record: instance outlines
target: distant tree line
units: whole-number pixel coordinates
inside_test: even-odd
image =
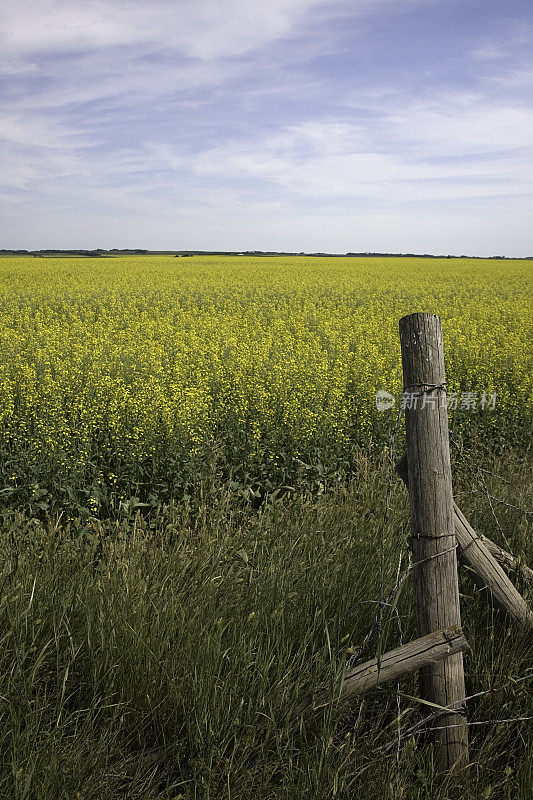
[[[74,249],[49,249],[33,250],[21,249],[17,250],[13,249],[0,249],[0,254],[9,255],[31,255],[36,257],[43,256],[66,255],[88,257],[101,257],[110,254],[147,254],[151,252],[146,249],[118,249],[116,248],[108,250],[99,248],[94,250]]]
[[[457,258],[466,259],[481,258],[480,256],[454,255],[450,254],[444,255],[411,253],[373,252],[368,251],[340,253],[315,252],[263,251],[258,250],[238,251],[217,251],[195,250],[179,251],[173,250],[161,251],[138,248],[114,248],[109,250],[98,248],[93,250],[75,249],[44,249],[38,250],[16,249],[0,249],[0,255],[25,255],[37,257],[56,256],[74,256],[98,258],[99,257],[123,255],[174,255],[178,257],[188,257],[196,255],[249,256],[283,256],[330,257],[334,258],[345,257],[391,257],[436,259],[449,258]],[[505,255],[494,255],[487,258],[494,259],[506,259]],[[533,256],[525,256],[518,260],[532,260]],[[517,260],[516,257],[508,260]]]

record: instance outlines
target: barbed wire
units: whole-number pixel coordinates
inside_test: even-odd
[[[378,623],[378,649],[381,645],[384,583],[385,549],[385,533],[390,514],[390,509],[394,476],[394,468],[395,440],[401,418],[402,406],[400,403],[395,423],[390,434],[388,450],[388,480],[384,515],[382,527],[382,534],[380,560],[380,615]],[[403,645],[403,629],[397,605],[403,584],[411,570],[411,558],[410,553],[408,549],[408,565],[403,575],[401,569],[405,548],[400,552],[396,574],[396,582],[392,592],[387,600],[396,598],[393,607],[397,623],[399,638],[399,646]],[[395,800],[399,795],[399,783],[401,752],[401,741],[398,737],[396,753],[396,779],[394,785],[394,794]],[[399,723],[402,715],[400,685],[399,681],[396,686],[396,717]]]
[[[533,679],[533,670],[520,677],[510,680],[498,687],[493,687],[467,696],[456,702],[431,713],[413,725],[402,734],[402,740],[408,738],[415,733],[421,734],[426,732],[423,726],[446,713],[458,713],[458,709],[454,706],[462,704],[463,706],[469,701],[484,696],[494,694],[512,686],[517,685],[525,681]],[[379,749],[392,749],[396,743],[396,739],[383,746]],[[466,723],[471,725],[478,724],[487,724],[491,720]],[[443,729],[448,726],[442,726],[438,729]],[[431,726],[430,730],[435,730],[436,728]]]
[[[482,472],[497,478],[502,482],[508,485],[513,486],[512,481],[509,480],[500,475],[479,466],[477,468],[479,472]]]
[[[514,504],[508,502],[496,496],[489,494],[490,499],[495,501],[509,508],[517,511],[527,516],[533,515],[533,510],[525,509],[521,507]],[[463,491],[462,494],[465,495],[473,495],[475,496],[479,493],[475,490],[471,490],[467,491]]]
[[[486,483],[485,477],[482,475],[478,477],[467,456],[465,456],[459,444],[456,440],[451,430],[449,433],[450,439],[456,448],[461,459],[476,482],[481,483],[493,517],[499,532],[508,549],[510,549],[510,544],[505,534],[492,504],[492,502]]]
[[[533,509],[525,509],[520,506],[508,502],[499,497],[488,493],[490,499],[526,515],[533,515]],[[477,472],[484,473],[496,478],[503,483],[512,486],[512,481],[508,480],[497,474],[476,465]],[[459,443],[455,439],[451,431],[450,432],[450,438],[452,442],[457,449],[462,460],[469,466],[467,457],[464,454]],[[471,466],[469,469],[470,474],[477,480],[477,476]],[[488,492],[485,481],[483,478],[484,489],[484,493]],[[474,490],[469,492],[465,492],[465,494],[475,494]]]
[[[403,732],[399,731],[395,738],[373,750],[372,754],[385,754],[395,748],[397,753],[400,744],[413,736],[421,736],[427,732],[426,725],[448,711],[455,714],[457,710],[454,703],[430,714],[418,721]],[[445,726],[431,726],[430,731],[461,727],[466,724],[470,727],[492,724],[509,724],[532,720],[533,716],[519,716],[511,718],[480,720]],[[464,704],[469,700],[501,691],[511,686],[533,679],[533,670],[520,677],[511,679],[500,686],[472,694],[456,702]],[[352,787],[356,780],[374,764],[371,762],[358,770],[350,782],[348,788]]]
[[[388,474],[385,506],[380,535],[380,565],[379,600],[370,600],[362,602],[378,604],[376,616],[359,646],[346,662],[347,671],[354,667],[373,635],[377,632],[377,643],[376,648],[379,668],[379,658],[383,633],[384,610],[389,608],[397,621],[399,645],[403,645],[403,629],[401,616],[398,609],[398,603],[403,586],[410,573],[417,567],[433,559],[456,550],[457,543],[441,552],[412,563],[411,549],[406,545],[400,552],[394,586],[385,597],[385,540],[387,524],[390,518],[394,473],[394,461],[395,441],[403,409],[401,403],[396,418],[391,430],[387,449],[388,457]],[[466,713],[465,704],[469,701],[499,692],[533,678],[533,670],[520,677],[511,679],[504,684],[474,693],[449,706],[445,706],[420,719],[413,725],[402,731],[401,721],[412,710],[407,708],[402,711],[402,699],[409,696],[402,693],[400,683],[396,683],[396,708],[395,719],[397,730],[394,739],[377,748],[373,753],[387,753],[395,748],[396,774],[394,789],[394,798],[399,798],[402,745],[409,738],[422,735],[428,731],[444,730],[448,728],[461,727],[465,724],[470,727],[488,725],[509,724],[530,721],[533,716],[521,716],[497,719],[466,721],[456,724],[434,726],[430,724],[447,713]],[[502,539],[510,550],[510,546],[493,504],[498,503],[528,515],[533,513],[489,493],[484,473],[489,471],[478,468],[477,473],[450,430],[450,438],[471,475],[487,499],[493,517]],[[440,384],[415,384],[404,388],[403,392],[420,387],[424,387],[414,397],[440,390],[446,391],[446,383]],[[360,774],[369,768],[370,763],[356,774],[348,786],[351,787]],[[360,702],[358,720],[361,715],[364,701]],[[407,566],[401,569],[407,553]],[[409,698],[422,702],[421,698]],[[349,673],[345,671],[345,677],[349,677]]]
[[[401,408],[399,408],[394,426],[391,430],[388,447],[388,477],[387,488],[383,521],[381,527],[380,552],[380,599],[383,600],[384,588],[385,554],[385,533],[390,514],[390,510],[394,473],[394,450],[396,434],[400,423],[401,415]],[[381,631],[382,614],[378,619],[378,635]]]
[[[402,394],[405,395],[410,395],[413,397],[419,397],[437,390],[442,390],[445,392],[447,391],[446,387],[446,383],[445,381],[439,384],[415,383],[403,387]],[[408,391],[416,387],[425,387],[418,393],[413,393]]]
[[[427,557],[416,562],[411,562],[411,553],[407,550],[408,561],[408,565],[401,574],[397,569],[397,577],[395,585],[384,600],[365,600],[361,601],[356,605],[371,604],[376,604],[382,607],[391,607],[397,614],[397,601],[399,598],[399,593],[406,579],[415,568],[423,564],[440,557],[450,552],[455,551],[458,547],[457,543],[445,550]],[[377,626],[378,614],[370,627],[361,644],[357,649],[350,657],[347,662],[347,667],[351,668],[355,665],[368,642],[376,630]],[[401,562],[406,552],[405,550],[400,553],[399,567],[401,570]],[[356,606],[352,606],[343,616],[345,616],[353,610]],[[394,603],[391,602],[397,593],[398,595]],[[351,677],[348,673],[345,677]]]

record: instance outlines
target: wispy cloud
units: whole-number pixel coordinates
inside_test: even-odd
[[[223,3],[212,0],[197,0],[190,2],[167,0],[152,0],[149,4],[131,0],[49,0],[38,3],[31,0],[8,0],[4,6],[2,32],[7,41],[8,53],[21,56],[50,52],[55,54],[97,49],[124,47],[177,47],[186,55],[207,60],[224,56],[240,55],[287,32],[296,17],[318,4],[321,0],[272,0],[267,4],[253,4],[243,0],[227,0]]]
[[[267,4],[238,0],[155,0],[149,4],[134,0],[6,0],[0,21],[3,118],[0,124],[0,148],[4,246],[111,246],[142,229],[143,246],[249,247],[341,250],[394,248],[391,236],[411,250],[428,249],[427,232],[440,230],[436,221],[446,219],[447,251],[468,250],[464,238],[465,219],[469,219],[472,245],[492,253],[511,229],[517,233],[513,254],[533,251],[533,241],[526,220],[531,211],[533,105],[530,92],[533,73],[529,43],[533,14],[521,1],[505,13],[492,6],[481,14],[478,0],[462,0],[460,17],[456,0],[410,0],[401,4],[388,0],[272,0]],[[353,230],[374,241],[353,242]],[[506,223],[486,225],[495,215]]]

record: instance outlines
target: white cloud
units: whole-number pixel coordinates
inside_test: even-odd
[[[9,190],[5,204],[31,216],[33,231],[44,231],[47,224],[62,235],[64,215],[70,216],[72,231],[113,230],[126,242],[126,231],[150,230],[163,247],[174,245],[163,230],[196,233],[181,246],[320,249],[351,249],[357,245],[341,235],[343,224],[376,236],[380,223],[395,234],[378,246],[368,238],[358,249],[416,249],[406,241],[412,212],[426,231],[436,232],[436,215],[446,218],[446,207],[463,208],[455,223],[458,232],[475,204],[500,211],[508,230],[516,230],[505,215],[512,206],[524,221],[532,178],[531,137],[533,111],[527,91],[533,73],[525,61],[510,60],[508,41],[483,40],[465,56],[482,77],[464,85],[463,91],[444,91],[443,85],[395,84],[394,66],[386,76],[374,63],[363,64],[351,83],[335,72],[341,17],[348,19],[356,53],[359,20],[398,10],[394,0],[221,0],[8,0],[4,0],[0,29],[3,39],[0,72],[7,77],[0,136],[4,166],[0,181]],[[441,5],[443,0],[405,0],[404,7]],[[331,70],[326,79],[321,68],[328,60]],[[9,235],[16,216],[6,216]],[[352,69],[343,53],[342,70]],[[480,215],[479,230],[487,231]]]
[[[481,46],[471,51],[470,56],[474,59],[481,61],[495,61],[506,57],[507,53],[504,47],[500,44],[488,44],[490,45]]]
[[[201,152],[193,158],[190,167],[197,175],[236,178],[257,178],[271,182],[304,197],[379,197],[397,200],[481,197],[530,193],[529,181],[533,176],[530,132],[533,126],[533,109],[502,108],[494,110],[483,105],[465,110],[460,103],[452,107],[449,97],[443,97],[440,109],[423,109],[417,103],[400,111],[393,109],[366,127],[348,124],[342,121],[308,121],[288,127],[275,135],[243,141],[231,141]]]
[[[70,147],[73,143],[80,142],[80,136],[84,133],[84,128],[69,126],[66,130],[59,122],[47,117],[38,117],[19,114],[8,114],[3,115],[0,125],[0,139],[16,144],[55,150],[59,148]]]
[[[247,72],[247,57],[256,50],[299,30],[303,19],[310,20],[314,10],[337,4],[340,0],[270,0],[268,4],[239,0],[99,0],[4,0],[0,14],[0,37],[2,41],[0,72],[8,82],[3,109],[26,112],[66,110],[93,103],[115,101],[122,107],[130,106],[139,112],[145,100],[218,87]],[[33,80],[34,89],[21,83],[22,91],[17,91],[17,81]]]
[[[365,200],[384,203],[389,207],[431,201],[485,199],[532,194],[533,166],[528,133],[533,125],[533,110],[502,108],[497,114],[480,103],[466,113],[460,101],[453,108],[449,96],[445,96],[438,111],[436,98],[432,109],[422,110],[417,103],[400,111],[393,109],[365,126],[338,119],[310,119],[267,135],[232,138],[213,147],[193,150],[163,141],[148,141],[144,146],[122,147],[111,152],[87,149],[83,131],[62,131],[56,123],[34,121],[26,130],[23,119],[9,118],[3,132],[8,141],[5,160],[11,165],[2,178],[2,184],[62,195],[64,188],[57,180],[75,175],[78,187],[97,202],[98,192],[106,191],[100,202],[127,205],[139,194],[152,195],[153,210],[182,205],[179,187],[190,186],[197,203],[206,206],[211,185],[231,187],[234,207],[238,191],[242,193],[246,205],[254,194],[254,203],[280,203],[289,209],[291,203]],[[475,159],[472,155],[477,141],[479,145]]]
[[[31,53],[66,52],[77,50],[146,45],[178,48],[187,56],[206,60],[243,54],[275,38],[285,35],[301,14],[332,0],[269,0],[268,4],[245,0],[152,0],[148,3],[135,0],[8,0],[4,5],[0,30],[10,52],[20,56]]]
[[[404,142],[422,143],[425,151],[435,155],[447,156],[480,154],[498,151],[510,152],[518,148],[531,147],[532,141],[533,108],[500,105],[494,106],[493,102],[482,100],[475,102],[459,102],[453,97],[440,97],[438,104],[411,104],[408,109],[398,111],[390,115],[390,122]]]

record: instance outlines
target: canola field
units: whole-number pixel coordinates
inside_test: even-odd
[[[461,434],[480,435],[497,446],[509,436],[524,437],[531,414],[533,352],[531,330],[531,262],[455,259],[256,257],[198,257],[139,256],[126,258],[0,258],[0,438],[2,503],[12,506],[33,503],[39,510],[72,505],[92,514],[113,511],[125,504],[155,503],[188,493],[201,477],[214,474],[250,491],[275,488],[302,480],[318,482],[347,474],[356,448],[384,447],[397,411],[378,412],[374,397],[379,388],[400,396],[402,383],[398,329],[399,317],[417,310],[438,313],[443,319],[452,429]]]

